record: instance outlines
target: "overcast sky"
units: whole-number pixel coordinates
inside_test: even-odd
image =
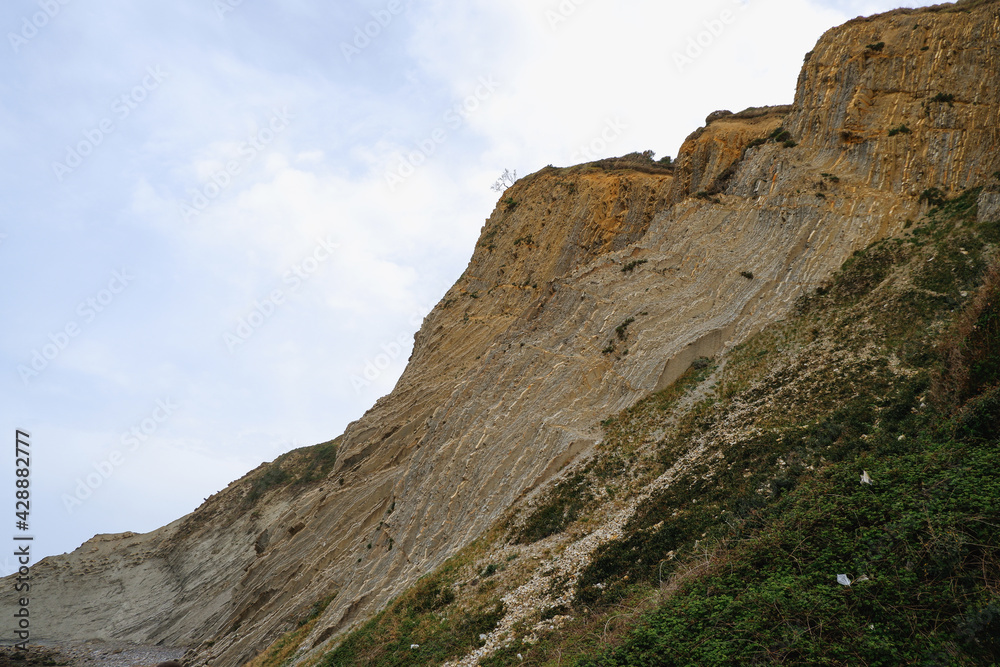
[[[331,439],[392,388],[405,364],[419,322],[463,271],[498,195],[489,188],[506,168],[519,174],[647,149],[670,156],[713,110],[790,103],[802,58],[825,30],[855,16],[894,8],[890,1],[708,0],[697,3],[638,0],[512,0],[325,2],[318,0],[176,0],[154,3],[72,0],[9,0],[0,8],[5,44],[0,48],[1,270],[0,424],[12,447],[0,466],[0,493],[9,499],[9,534],[14,535],[14,435],[17,428],[31,432],[31,515],[36,557],[72,550],[95,533],[144,532],[170,522],[254,467],[290,449]]]

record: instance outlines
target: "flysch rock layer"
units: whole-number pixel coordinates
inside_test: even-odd
[[[407,368],[395,388],[340,437],[338,460],[328,477],[312,485],[274,490],[250,505],[246,479],[235,482],[188,517],[150,533],[94,537],[71,554],[46,559],[33,568],[33,627],[39,638],[70,640],[99,639],[196,647],[191,663],[224,667],[246,663],[318,601],[336,593],[305,645],[320,650],[489,528],[496,520],[589,452],[600,438],[599,421],[678,377],[696,357],[719,355],[789,309],[799,295],[821,283],[856,250],[899,231],[922,212],[920,194],[932,186],[949,193],[989,181],[1000,168],[1000,3],[976,1],[921,10],[902,10],[851,22],[826,33],[804,63],[793,105],[716,114],[684,143],[672,171],[634,157],[565,169],[545,168],[508,188],[483,230],[467,270],[422,324]],[[748,147],[783,127],[796,145],[774,142]],[[12,585],[0,589],[2,609],[13,608]]]

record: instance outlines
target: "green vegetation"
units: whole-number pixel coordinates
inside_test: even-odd
[[[924,190],[921,194],[919,200],[922,202],[927,202],[930,206],[939,207],[944,204],[947,200],[946,196],[940,189],[932,187]]]
[[[519,203],[512,197],[508,197],[503,200],[505,207],[506,212],[512,212],[518,207]]]
[[[741,271],[740,275],[745,278],[749,280],[753,280],[754,279],[754,275],[752,272],[744,270],[745,271]]]
[[[888,132],[888,136],[891,137],[895,136],[898,134],[910,134],[913,132],[904,124],[900,124],[898,127],[890,129]]]
[[[627,263],[623,266],[622,271],[624,273],[631,273],[635,269],[640,266],[649,262],[643,258],[642,260],[634,260]]]
[[[486,579],[493,576],[497,571],[501,569],[500,566],[494,563],[489,563],[483,570],[480,574],[482,578]]]
[[[790,133],[782,127],[778,127],[768,137],[776,142],[782,142],[793,139]]]
[[[654,160],[655,153],[651,149],[641,152],[634,152],[617,158],[606,158],[570,168],[572,170],[579,170],[584,172],[601,170],[606,171],[627,170],[645,173],[665,175],[673,173],[674,164],[669,156],[658,161]]]
[[[943,93],[939,92],[930,100],[934,102],[946,103],[950,106],[954,106],[954,102],[957,97],[953,94],[947,93]]]
[[[947,432],[915,428],[913,446],[896,448],[885,442],[877,453],[864,455],[849,463],[832,464],[779,502],[750,519],[757,529],[725,556],[714,573],[692,582],[644,620],[622,645],[593,660],[580,660],[581,665],[631,665],[646,664],[679,665],[774,664],[985,664],[1000,658],[1000,598],[994,593],[1000,571],[996,499],[1000,489],[996,472],[1000,457],[995,445],[977,445],[953,441]],[[868,471],[875,483],[870,486],[859,484],[858,468]],[[848,588],[837,584],[836,575],[846,572],[855,583]]]
[[[629,326],[635,322],[635,317],[629,317],[617,326],[615,330],[616,334],[620,340],[624,341],[627,337],[627,331]]]
[[[485,248],[490,251],[494,251],[496,247],[495,240],[496,236],[500,230],[499,225],[494,225],[482,235],[478,243],[478,245]]]
[[[491,599],[483,604],[472,607],[461,607],[456,602],[456,578],[464,562],[460,559],[451,559],[434,573],[423,578],[376,616],[349,635],[338,647],[324,656],[319,665],[325,667],[349,665],[397,666],[437,664],[462,655],[482,645],[480,635],[491,632],[503,616],[505,606],[497,599]]]
[[[260,471],[249,479],[250,487],[243,498],[244,507],[252,507],[270,490],[281,487],[301,486],[318,482],[324,479],[332,469],[337,459],[337,446],[339,442],[338,438],[331,441],[310,447],[302,448],[283,454],[273,462],[262,467]]]
[[[879,43],[869,44],[865,47],[869,50],[875,52],[882,52],[885,46],[885,43],[880,41]]]
[[[314,628],[316,621],[336,596],[332,595],[316,602],[304,618],[298,620],[296,629],[284,635],[259,656],[247,665],[249,667],[281,667],[289,663]]]
[[[571,523],[576,520],[582,511],[591,501],[593,497],[586,485],[586,478],[582,473],[578,473],[560,482],[546,495],[544,500],[527,519],[522,527],[515,535],[514,542],[518,544],[529,544],[563,531]]]

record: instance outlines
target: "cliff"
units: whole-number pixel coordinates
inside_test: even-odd
[[[115,639],[197,647],[194,664],[243,665],[316,608],[301,642],[302,660],[319,655],[342,635],[521,507],[531,506],[568,470],[579,469],[606,437],[600,422],[678,380],[698,357],[726,358],[737,345],[789,313],[798,298],[823,284],[854,252],[882,239],[899,236],[928,209],[927,191],[935,187],[944,197],[989,181],[1000,168],[1000,3],[968,2],[856,20],[828,32],[805,59],[793,105],[716,114],[686,141],[671,169],[638,155],[566,168],[548,167],[508,188],[485,225],[466,271],[419,328],[410,362],[394,390],[327,447],[294,452],[234,483],[191,515],[147,535],[98,536],[67,556],[46,559],[32,570],[37,586],[47,589],[34,610],[37,632],[49,639]],[[601,544],[596,538],[580,548],[583,561]],[[0,598],[12,606],[9,585]]]

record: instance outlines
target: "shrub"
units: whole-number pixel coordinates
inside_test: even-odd
[[[885,43],[880,41],[880,42],[866,45],[866,49],[876,52],[880,52],[885,48]]]
[[[630,273],[639,266],[649,262],[643,258],[642,260],[637,260],[631,261],[625,264],[622,269],[622,273]]]
[[[895,136],[898,134],[911,134],[912,131],[904,124],[902,124],[897,127],[889,130],[888,135],[891,137]]]
[[[752,272],[744,270],[745,271],[741,271],[740,275],[745,278],[749,280],[753,280],[754,279],[754,275]]]
[[[619,339],[624,341],[627,337],[627,330],[630,325],[635,322],[635,317],[629,317],[616,327],[615,331]]]
[[[941,206],[946,203],[947,199],[943,192],[937,188],[933,187],[924,190],[918,199],[922,202],[926,201],[930,206],[934,207]]]
[[[945,362],[945,370],[936,386],[938,396],[949,393],[954,400],[966,400],[979,394],[986,388],[1000,385],[1000,265],[994,264],[988,271],[983,285],[976,297],[958,319],[945,339],[942,348],[942,356]]]
[[[776,142],[782,142],[788,140],[792,138],[790,133],[782,127],[779,127],[774,130],[769,137],[769,138],[774,140]]]
[[[942,103],[947,103],[952,107],[956,98],[954,94],[946,93],[942,93],[938,92],[930,101]]]
[[[790,139],[783,141],[783,146],[786,148],[792,148],[798,145],[796,141]]]
[[[515,543],[530,544],[562,531],[575,520],[592,499],[592,495],[588,489],[585,476],[579,472],[559,482],[547,495],[542,503],[532,512],[514,538]]]
[[[506,207],[506,211],[511,212],[515,210],[519,204],[513,197],[509,197],[503,200]]]

